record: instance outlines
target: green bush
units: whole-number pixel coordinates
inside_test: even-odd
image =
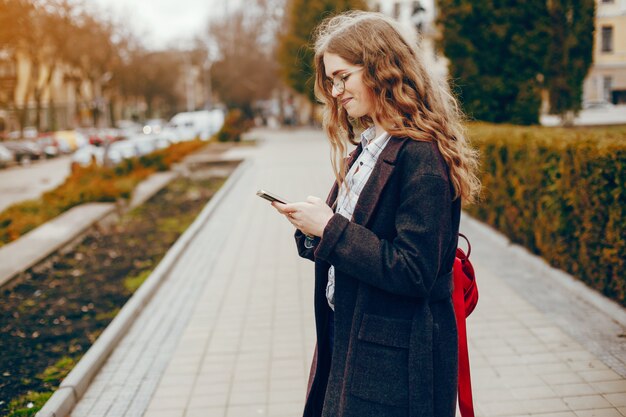
[[[483,192],[481,203],[468,208],[468,212],[506,234],[512,241],[523,245],[555,266],[568,272],[609,297],[626,306],[626,212],[626,127],[598,129],[572,129],[476,124],[470,127],[471,142],[481,151]]]

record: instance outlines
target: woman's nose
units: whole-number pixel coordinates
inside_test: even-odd
[[[335,85],[333,85],[331,93],[332,97],[335,98],[339,97],[343,92],[339,92],[339,91]]]

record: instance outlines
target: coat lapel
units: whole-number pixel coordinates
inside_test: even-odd
[[[361,193],[357,202],[353,215],[353,221],[358,224],[365,226],[367,225],[376,207],[384,188],[392,174],[395,168],[398,154],[406,138],[401,138],[391,137],[389,141],[379,156],[372,173]]]
[[[403,138],[391,137],[389,141],[379,156],[373,171],[358,199],[353,215],[353,221],[358,224],[363,225],[367,225],[375,209],[382,192],[393,172],[399,151],[407,138]],[[338,195],[338,184],[335,182],[327,199],[327,204],[332,208]],[[348,170],[358,157],[363,149],[360,143],[355,150],[348,156],[347,167]]]
[[[348,172],[350,168],[362,151],[362,146],[360,142],[355,149],[348,155],[346,163],[346,172]],[[338,195],[338,185],[336,181],[335,181],[327,198],[326,203],[329,206],[333,208]]]

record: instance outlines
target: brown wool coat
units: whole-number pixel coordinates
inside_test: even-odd
[[[336,213],[325,227],[323,238],[306,242],[300,230],[295,234],[299,255],[315,262],[315,311],[317,344],[311,370],[304,417],[451,417],[455,415],[457,379],[457,332],[451,296],[452,273],[460,215],[460,199],[452,200],[452,190],[444,160],[434,143],[392,137],[379,157],[373,172],[359,198],[351,222]],[[336,268],[335,305],[335,341],[331,355],[328,338],[328,315],[330,311],[325,295],[328,270],[331,264]],[[336,183],[326,201],[331,207],[337,196]],[[359,144],[347,163],[352,164],[362,149]]]

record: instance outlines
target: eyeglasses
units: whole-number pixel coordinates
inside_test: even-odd
[[[328,85],[332,92],[333,87],[336,89],[338,94],[342,94],[345,90],[345,83],[347,79],[348,79],[350,75],[363,69],[364,68],[359,68],[352,71],[336,75],[331,79],[333,80],[328,80]]]

